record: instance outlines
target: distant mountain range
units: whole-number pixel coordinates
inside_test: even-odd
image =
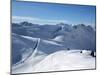
[[[20,23],[12,23],[12,33],[14,33],[20,35],[28,36],[36,38],[38,38],[46,40],[52,40],[60,43],[64,46],[71,49],[81,49],[94,50],[94,52],[96,48],[95,44],[96,38],[95,34],[96,36],[96,31],[90,26],[85,25],[83,24],[73,25],[73,26],[71,25],[62,23],[54,25],[44,25],[34,24],[26,22],[22,22]]]

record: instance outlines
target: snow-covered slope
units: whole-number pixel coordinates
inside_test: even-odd
[[[73,50],[69,51],[65,50],[63,51],[59,51],[47,56],[46,58],[35,66],[34,65],[33,72],[39,72],[54,71],[68,70],[72,70],[87,69],[95,69],[95,57],[92,57],[92,56],[88,54],[88,55],[84,53],[80,53],[80,50]],[[88,52],[87,50],[86,52]]]
[[[37,44],[37,39],[28,39],[26,38],[13,33],[12,36],[12,64],[17,64],[17,62],[25,61],[28,57],[30,57],[34,50]]]
[[[35,57],[33,55],[25,62],[20,65],[20,66],[13,70],[13,74],[18,73],[23,73],[36,72],[40,72],[55,71],[67,70],[71,70],[86,69],[95,69],[95,57],[93,57],[90,55],[91,51],[83,50],[82,52],[84,53],[81,53],[81,50],[61,50],[59,51],[58,51],[48,55],[49,56],[45,55],[42,55]]]

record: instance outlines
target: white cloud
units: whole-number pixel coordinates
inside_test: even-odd
[[[37,18],[32,17],[20,16],[12,16],[12,22],[17,23],[21,22],[26,21],[33,23],[40,24],[53,24],[64,23],[68,23],[68,21],[64,20],[50,20]]]

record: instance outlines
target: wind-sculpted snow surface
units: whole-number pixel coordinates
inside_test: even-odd
[[[13,74],[18,73],[22,73],[39,72],[53,71],[66,70],[70,70],[87,69],[95,69],[96,45],[95,40],[96,42],[96,37],[95,35],[96,31],[90,26],[82,25],[84,24],[74,25],[70,25],[62,23],[55,25],[42,25],[34,24],[26,22],[21,22],[23,23],[12,23],[12,72]]]

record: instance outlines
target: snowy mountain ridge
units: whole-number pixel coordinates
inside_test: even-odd
[[[96,47],[95,44],[97,43],[95,42],[96,36],[95,37],[96,33],[91,26],[87,26],[83,24],[76,25],[74,26],[66,24],[61,23],[56,25],[42,25],[34,24],[26,22],[23,22],[19,24],[14,24],[13,22],[12,27],[12,32],[17,34],[19,35],[28,36],[36,38],[38,38],[46,40],[50,40],[57,41],[63,43],[61,44],[66,46],[65,47],[72,49],[84,49],[91,50],[95,51]]]

